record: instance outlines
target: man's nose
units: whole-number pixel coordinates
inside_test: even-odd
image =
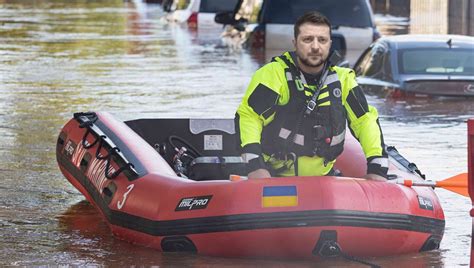
[[[318,40],[314,40],[311,44],[311,48],[312,50],[316,50],[316,51],[320,49],[320,44]]]

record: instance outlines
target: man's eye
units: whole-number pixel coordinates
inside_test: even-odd
[[[323,44],[327,43],[329,39],[325,38],[320,38],[318,39],[319,43]]]
[[[306,38],[303,38],[303,42],[308,43],[308,42],[312,42],[313,38],[308,38],[310,37]]]

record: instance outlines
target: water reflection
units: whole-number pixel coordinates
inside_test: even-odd
[[[446,127],[454,125],[465,124],[466,121],[474,115],[474,104],[472,100],[468,98],[437,98],[439,99],[427,98],[399,99],[388,99],[374,98],[373,103],[377,105],[379,112],[384,115],[387,120],[395,120],[399,122],[435,123],[441,123],[446,124]]]
[[[449,34],[474,35],[474,21],[472,16],[473,10],[472,4],[470,4],[470,0],[460,0],[456,1],[444,0],[370,0],[371,4],[376,15],[376,20],[382,18],[380,22],[382,33],[411,34]],[[386,20],[391,20],[396,23],[394,28],[398,28],[398,31],[393,31],[393,29],[389,24],[385,24]],[[409,21],[409,24],[402,23],[405,27],[400,28],[397,21],[404,20]],[[386,27],[391,28],[386,32]]]

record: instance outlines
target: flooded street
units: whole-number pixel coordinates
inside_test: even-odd
[[[101,216],[63,176],[58,168],[55,155],[56,140],[60,130],[74,112],[108,111],[121,120],[163,117],[232,118],[253,72],[261,65],[264,56],[246,51],[232,51],[219,45],[217,40],[204,40],[194,31],[185,26],[165,23],[162,19],[163,11],[159,5],[117,0],[89,1],[42,1],[0,0],[0,180],[0,266],[33,266],[82,265],[127,267],[131,266],[248,267],[315,267],[315,263],[307,261],[250,260],[217,258],[187,254],[165,253],[123,242],[113,237]],[[375,97],[368,97],[368,101],[378,109],[386,144],[395,146],[401,154],[418,166],[428,179],[439,181],[467,170],[467,118],[474,118],[474,101],[467,99],[429,99],[389,101]],[[439,250],[410,255],[369,259],[374,263],[387,267],[469,267],[471,234],[470,199],[439,188],[437,193],[445,212],[446,230]],[[381,15],[378,23],[394,24],[394,28],[383,24],[384,33],[399,32],[399,27],[406,27],[408,20],[398,19],[387,20]],[[319,264],[323,267],[347,266],[362,267],[358,264],[342,260],[329,260]]]

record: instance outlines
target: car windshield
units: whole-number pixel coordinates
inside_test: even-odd
[[[235,15],[235,19],[237,20],[241,18],[247,19],[248,23],[257,23],[258,21],[258,15],[260,11],[263,1],[264,0],[242,0]]]
[[[261,17],[261,23],[289,24],[293,24],[299,16],[303,15],[306,11],[316,10],[327,16],[333,26],[334,27],[341,26],[362,27],[360,28],[372,27],[372,20],[370,14],[369,8],[365,0],[346,0],[341,3],[341,1],[329,0],[268,0],[264,2]]]
[[[239,0],[201,0],[199,13],[200,12],[209,13],[214,13],[228,11],[233,11],[238,1]]]
[[[403,74],[437,74],[444,75],[448,74],[459,75],[474,75],[474,58],[473,51],[469,49],[447,49],[411,49],[401,50],[399,53],[399,72]]]

